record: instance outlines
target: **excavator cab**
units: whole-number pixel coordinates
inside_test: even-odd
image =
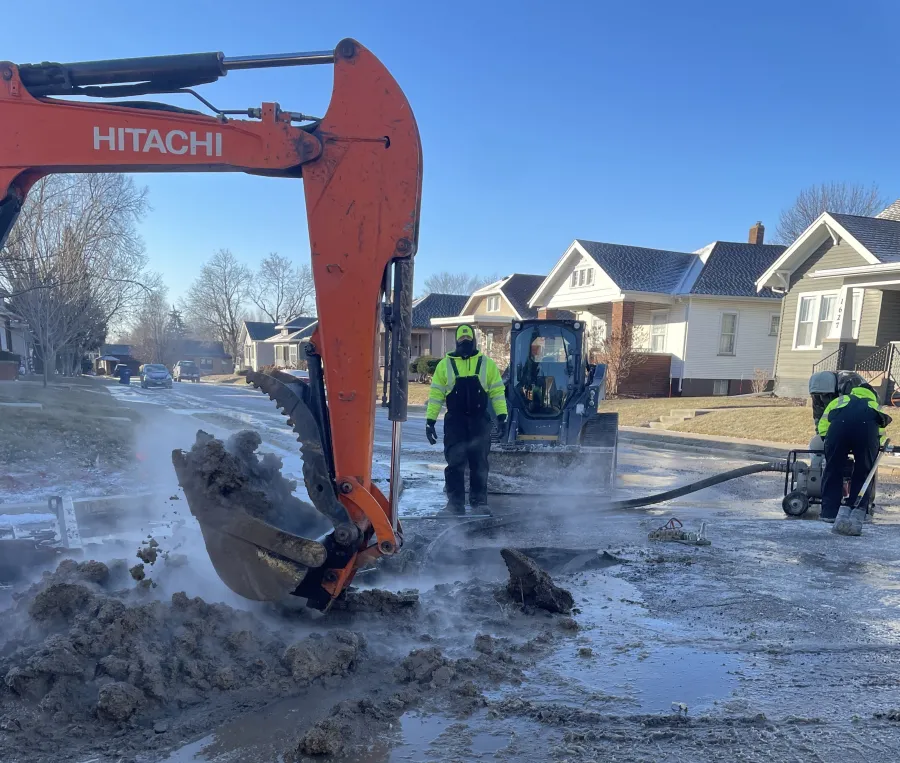
[[[614,486],[616,465],[618,413],[597,410],[605,395],[606,365],[590,363],[585,344],[585,325],[582,321],[558,319],[532,319],[512,322],[510,336],[510,361],[505,377],[509,427],[502,441],[496,428],[490,458],[492,476],[520,480],[536,476],[546,486],[548,472],[577,468],[592,485],[608,489]]]

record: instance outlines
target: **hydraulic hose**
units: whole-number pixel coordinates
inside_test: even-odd
[[[741,477],[764,472],[785,472],[787,468],[787,461],[775,461],[749,465],[728,471],[669,490],[641,497],[610,502],[593,507],[607,510],[628,509],[637,508],[667,501]],[[446,528],[434,538],[427,548],[425,554],[425,559],[430,559],[433,553],[448,537],[457,533],[494,529],[506,526],[520,520],[523,515],[522,511],[514,513],[464,521]],[[551,510],[541,517],[564,514],[563,510]],[[563,497],[587,497],[587,494],[566,495]],[[522,495],[507,492],[502,495]]]

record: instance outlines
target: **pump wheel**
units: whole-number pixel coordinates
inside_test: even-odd
[[[804,492],[796,490],[789,493],[783,498],[782,507],[784,511],[788,516],[799,517],[806,513],[809,507],[809,498]]]

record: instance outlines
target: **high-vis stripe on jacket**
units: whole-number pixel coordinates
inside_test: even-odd
[[[850,395],[841,395],[833,400],[826,406],[818,423],[817,430],[819,435],[824,439],[827,434],[831,423],[829,416],[833,411],[838,410],[844,407],[854,398],[865,400],[870,408],[879,413],[881,412],[877,397],[874,392],[863,387],[856,387],[851,390]],[[885,431],[884,427],[879,427],[879,432],[882,442],[884,441]]]
[[[470,377],[475,375],[479,358],[483,358],[479,374],[479,382],[487,394],[496,415],[507,415],[508,411],[505,396],[505,386],[495,362],[478,352],[471,357],[466,359],[453,355],[453,359],[461,377]],[[438,364],[433,377],[426,414],[427,420],[437,420],[447,396],[453,389],[456,379],[452,364],[448,360],[446,355]]]

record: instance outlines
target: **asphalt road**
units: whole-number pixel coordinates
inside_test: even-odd
[[[154,389],[142,390],[136,382],[126,389],[121,385],[115,385],[111,388],[115,394],[135,403],[156,403],[175,409],[236,415],[246,420],[250,427],[261,423],[268,426],[284,426],[284,418],[265,394],[247,385],[223,385],[199,383],[175,383],[172,389]],[[428,446],[424,431],[425,426],[424,413],[410,410],[408,421],[403,426],[403,442],[418,449]],[[387,417],[387,411],[379,406],[376,410],[375,421],[375,445],[390,448],[392,424]],[[438,436],[442,437],[442,422],[437,425]],[[437,453],[440,446],[434,446]]]

